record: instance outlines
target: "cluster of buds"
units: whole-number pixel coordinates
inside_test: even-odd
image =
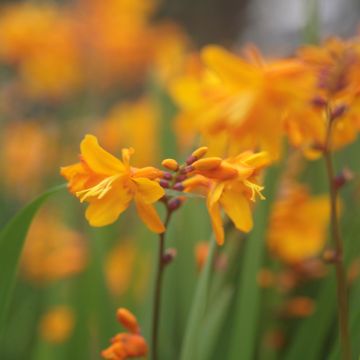
[[[208,149],[207,147],[200,147],[191,154],[187,159],[184,164],[179,165],[177,161],[173,159],[169,158],[162,161],[162,166],[169,171],[164,172],[162,178],[159,182],[164,189],[168,189],[180,192],[184,191],[186,188],[186,181],[194,170],[193,163],[201,159],[206,153]],[[169,199],[166,196],[165,200],[167,207],[169,211],[174,211],[178,209],[181,205],[183,201],[182,196],[176,196]]]
[[[128,332],[120,333],[114,336],[111,340],[111,345],[106,349],[102,351],[101,355],[104,359],[111,360],[124,360],[129,358],[140,357],[146,356],[148,352],[148,348],[147,344],[145,340],[141,334],[140,328],[136,318],[130,311],[124,308],[117,309],[117,320]]]

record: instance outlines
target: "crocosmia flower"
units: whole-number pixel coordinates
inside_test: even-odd
[[[264,200],[262,193],[263,187],[257,183],[257,176],[260,170],[269,163],[269,157],[266,152],[254,153],[249,151],[224,160],[216,157],[211,157],[202,159],[195,161],[192,165],[194,172],[197,176],[191,185],[189,190],[192,191],[197,186],[194,183],[198,182],[200,187],[207,186],[207,206],[211,219],[214,232],[219,245],[223,244],[224,240],[224,232],[221,213],[221,208],[230,217],[236,228],[247,233],[251,230],[253,225],[251,209],[251,203],[255,201],[257,195]],[[189,181],[184,185],[188,186]]]
[[[92,226],[98,227],[107,225],[116,221],[122,212],[128,208],[132,200],[134,200],[138,214],[151,231],[161,234],[165,229],[153,205],[157,201],[164,195],[164,190],[156,180],[163,175],[161,171],[153,167],[137,168],[130,166],[130,157],[135,151],[131,148],[122,150],[122,160],[118,159],[106,151],[99,145],[96,137],[92,135],[86,135],[80,145],[81,151],[80,162],[66,167],[61,168],[61,174],[69,181],[68,188],[81,202],[87,202],[86,218]]]

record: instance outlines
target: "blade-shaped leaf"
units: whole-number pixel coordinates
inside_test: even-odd
[[[0,317],[0,334],[2,334],[6,320],[6,316],[15,282],[16,275],[19,261],[28,230],[37,211],[48,197],[56,193],[61,190],[66,188],[65,184],[53,188],[44,193],[27,205],[14,216],[0,232]]]

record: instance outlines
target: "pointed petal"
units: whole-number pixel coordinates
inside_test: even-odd
[[[208,210],[210,215],[212,226],[215,236],[218,245],[223,245],[224,241],[224,231],[223,226],[220,209],[218,203],[216,203],[210,207],[208,205]]]
[[[221,182],[217,184],[216,184],[211,190],[208,196],[208,207],[211,208],[214,204],[218,202],[220,198],[224,188],[224,184],[225,183]]]
[[[131,195],[125,189],[120,186],[116,186],[108,192],[103,198],[99,199],[92,199],[87,209],[85,214],[86,218],[91,226],[98,227],[107,225],[111,224],[116,221],[122,212],[126,210],[129,205],[131,199]]]
[[[224,190],[220,199],[220,203],[224,209],[225,213],[230,217],[234,224],[237,229],[245,232],[249,232],[252,229],[253,225],[252,215],[249,202],[246,198],[241,192],[229,191]]]
[[[88,166],[96,173],[107,175],[112,175],[116,173],[120,173],[125,171],[125,168],[121,161],[109,153],[105,150],[99,145],[96,137],[92,135],[86,135],[82,142],[80,146],[82,157]]]
[[[147,226],[150,230],[156,233],[162,233],[166,230],[162,222],[153,205],[147,204],[140,200],[141,199],[136,199],[135,202],[137,210],[139,216],[142,220]]]
[[[150,180],[146,178],[133,178],[133,180],[136,184],[137,185],[136,196],[141,198],[141,202],[142,201],[148,204],[155,202],[164,196],[165,192],[163,188],[155,181]]]
[[[259,79],[259,71],[256,70],[253,65],[247,63],[239,57],[235,56],[223,48],[218,46],[211,45],[204,48],[201,53],[203,59],[206,64],[218,74],[221,78],[230,83],[247,84],[252,84]]]

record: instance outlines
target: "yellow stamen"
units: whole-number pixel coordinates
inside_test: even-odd
[[[118,179],[120,175],[113,175],[115,176],[108,177],[106,178],[96,185],[90,188],[86,189],[76,192],[76,196],[80,199],[80,202],[84,202],[87,198],[91,197],[95,197],[98,199],[102,199],[108,192],[112,187],[113,182],[117,179]]]

